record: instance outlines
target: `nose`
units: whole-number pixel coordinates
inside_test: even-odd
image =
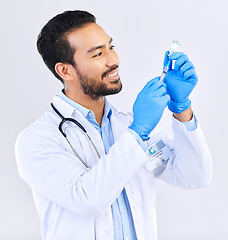
[[[115,51],[112,51],[108,53],[107,56],[107,61],[106,63],[107,67],[110,67],[114,65],[119,65],[120,61],[118,55]]]

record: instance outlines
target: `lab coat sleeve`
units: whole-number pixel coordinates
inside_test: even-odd
[[[144,152],[133,136],[127,131],[120,137],[110,149],[109,153],[103,156],[98,162],[94,164],[91,170],[87,171],[85,168],[73,154],[66,151],[60,141],[57,132],[48,127],[42,125],[24,131],[20,134],[16,142],[16,157],[19,174],[27,183],[30,187],[41,194],[46,198],[67,209],[85,217],[96,217],[103,213],[108,206],[110,206],[120,193],[128,180],[135,174],[137,170],[145,164],[148,160]]]
[[[170,139],[169,138],[165,138],[166,143],[173,154],[167,162],[167,163],[158,168],[154,172],[155,176],[163,180],[169,184],[179,187],[188,188],[199,188],[204,187],[210,182],[212,175],[212,167],[211,156],[203,134],[197,119],[196,120],[197,128],[192,131],[188,131],[182,123],[177,120],[178,119],[173,118],[173,122],[172,124],[173,128],[174,138]]]

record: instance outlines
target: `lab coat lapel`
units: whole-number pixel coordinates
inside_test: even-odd
[[[129,123],[127,122],[126,121],[127,118],[122,116],[127,114],[128,113],[117,112],[114,108],[113,111],[111,118],[111,126],[113,134],[114,142],[128,129]]]
[[[53,100],[53,103],[56,107],[61,113],[64,117],[74,118],[76,120],[85,128],[87,132],[97,149],[101,157],[102,156],[106,153],[105,152],[103,142],[99,133],[88,121],[83,115],[72,106],[66,102],[61,98],[59,96],[55,96]],[[78,134],[80,135],[79,137],[81,144],[82,147],[85,147],[88,143],[89,140],[87,138],[84,134]],[[88,154],[86,150],[85,148],[83,153]],[[96,150],[92,148],[94,152]]]

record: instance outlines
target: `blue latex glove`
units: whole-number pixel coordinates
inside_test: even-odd
[[[138,95],[135,102],[133,106],[133,122],[129,128],[133,130],[144,140],[148,140],[149,138],[148,136],[155,127],[161,118],[165,108],[169,104],[170,98],[166,91],[165,83],[159,81],[159,76],[149,81]]]
[[[174,67],[174,69],[171,69],[171,62],[169,68],[169,69],[166,75],[165,76],[164,81],[166,84],[167,88],[167,92],[171,98],[171,100],[168,106],[168,107],[172,112],[176,113],[180,113],[189,108],[191,104],[191,102],[188,97],[197,83],[198,79],[197,75],[196,74],[195,69],[193,64],[184,53],[178,52],[172,54],[168,57],[169,52],[167,51],[165,55],[164,63],[164,67],[168,62],[170,60],[176,60]]]

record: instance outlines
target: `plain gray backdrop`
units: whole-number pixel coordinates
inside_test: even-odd
[[[227,77],[228,33],[227,29],[228,19],[227,15],[228,7],[228,0],[193,0],[189,1],[181,0],[159,0],[155,1],[143,0],[138,1],[120,0],[112,1],[74,0],[18,0],[0,0],[0,30],[1,42],[0,46],[1,76],[1,125],[0,206],[0,239],[7,240],[41,240],[40,231],[40,224],[29,187],[19,177],[17,171],[14,152],[15,140],[19,132],[30,124],[48,109],[54,95],[58,93],[62,87],[61,83],[54,77],[44,64],[36,49],[36,38],[42,27],[51,18],[57,14],[67,10],[77,9],[88,10],[97,17],[97,21],[114,40],[114,44],[121,60],[120,69],[121,79],[124,87],[120,94],[110,97],[110,101],[122,109],[131,111],[133,103],[138,93],[148,80],[161,74],[164,52],[170,48],[172,40],[176,39],[182,42],[181,51],[186,53],[195,65],[199,80],[198,84],[191,96],[193,110],[200,121],[213,157],[213,178],[209,186],[203,189],[191,190],[178,189],[161,182],[157,181],[157,212],[159,240],[228,240],[228,196],[227,192],[228,182],[228,144],[227,109],[228,99],[227,95],[228,81]],[[167,109],[160,123],[162,128],[171,133],[171,115]]]

